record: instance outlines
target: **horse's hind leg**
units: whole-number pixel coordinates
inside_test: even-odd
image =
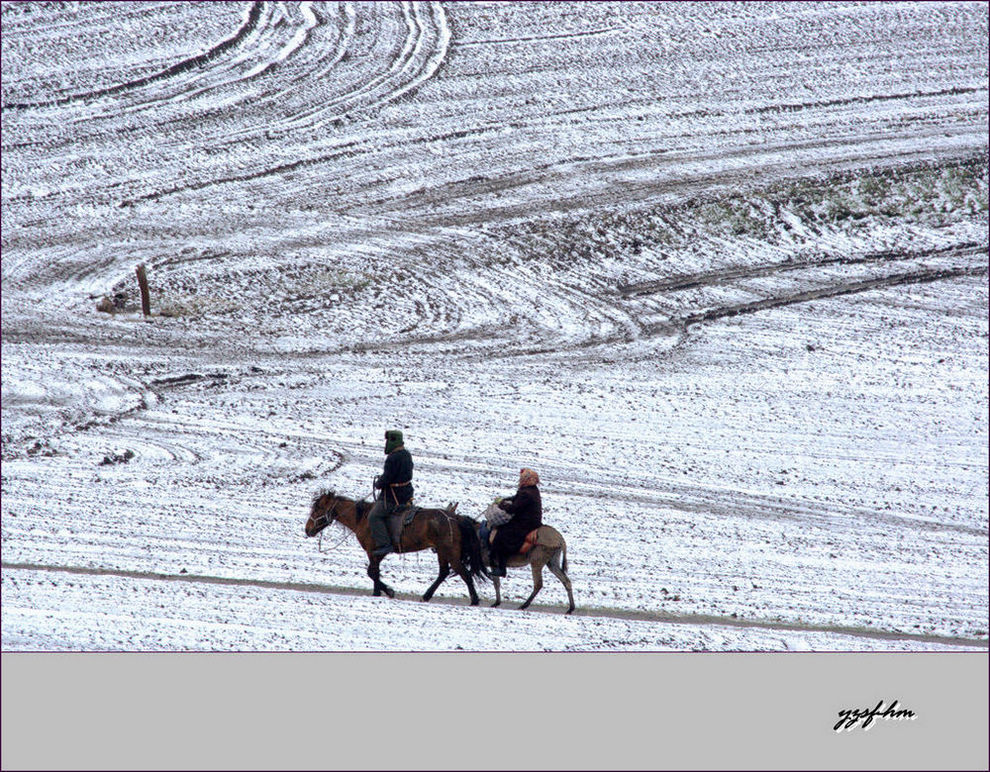
[[[458,574],[465,582],[468,588],[471,602],[470,605],[475,606],[479,604],[479,599],[471,576],[469,572],[459,559],[454,561],[453,565],[455,570]]]
[[[450,569],[449,563],[441,556],[439,559],[439,572],[438,577],[428,589],[422,597],[422,601],[427,602],[431,599],[436,590],[439,586],[447,577],[449,575]]]
[[[500,585],[500,578],[497,576],[493,576],[492,579],[495,591],[496,599],[491,605],[492,608],[497,607],[501,604]]]
[[[518,609],[526,609],[541,589],[543,585],[542,578],[542,570],[543,564],[536,562],[531,564],[532,568],[534,587],[532,592],[525,602]]]
[[[548,567],[553,574],[562,582],[567,592],[569,600],[569,607],[567,613],[569,614],[574,611],[575,607],[572,590],[571,582],[559,564],[560,551],[557,551],[548,563]]]

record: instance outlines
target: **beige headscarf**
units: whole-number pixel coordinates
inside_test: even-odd
[[[520,469],[519,487],[528,486],[535,486],[539,485],[540,481],[538,474],[534,470],[527,468]]]

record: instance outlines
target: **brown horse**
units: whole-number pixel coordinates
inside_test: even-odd
[[[443,509],[419,509],[411,523],[403,528],[398,551],[403,553],[433,548],[437,554],[439,563],[439,575],[422,597],[422,601],[429,601],[438,587],[452,572],[458,574],[467,584],[472,606],[480,602],[472,579],[487,579],[487,573],[482,559],[480,543],[473,519]],[[379,597],[383,591],[392,599],[395,591],[381,580],[379,565],[382,559],[373,555],[374,542],[367,516],[373,506],[371,502],[358,501],[336,494],[332,491],[325,491],[315,496],[305,528],[306,537],[315,536],[332,522],[338,522],[354,533],[369,559],[368,575],[374,582],[374,595]]]
[[[567,575],[567,557],[566,543],[561,533],[551,526],[541,525],[537,531],[537,542],[526,554],[518,553],[509,557],[506,562],[507,568],[531,565],[533,577],[533,591],[519,609],[526,609],[543,587],[542,572],[545,565],[562,582],[568,595],[569,603],[567,614],[573,613],[575,606],[570,579]],[[500,581],[499,576],[492,576],[496,597],[492,607],[497,607],[501,604]],[[487,544],[482,544],[482,550],[486,564],[490,564],[490,553]],[[476,522],[480,532],[481,522]]]

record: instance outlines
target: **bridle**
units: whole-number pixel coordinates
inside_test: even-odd
[[[314,527],[318,527],[320,531],[333,522],[336,516],[335,509],[340,500],[339,497],[334,496],[332,504],[323,511],[313,522]]]

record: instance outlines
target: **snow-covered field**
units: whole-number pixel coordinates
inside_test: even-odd
[[[2,650],[481,651],[987,651],[988,642],[988,9],[986,3],[240,3],[3,4],[2,32]],[[312,495],[326,486],[353,497],[369,496],[386,428],[402,428],[416,463],[417,502],[478,516],[495,496],[511,493],[522,465],[540,472],[546,520],[565,535],[578,612],[565,617],[566,593],[550,574],[530,611],[514,609],[532,588],[528,569],[510,572],[497,610],[489,584],[473,609],[460,579],[448,579],[429,605],[416,601],[436,574],[430,552],[389,557],[382,567],[398,598],[373,598],[357,542],[333,528],[320,545],[302,534]],[[136,265],[147,266],[153,314],[141,317]]]

